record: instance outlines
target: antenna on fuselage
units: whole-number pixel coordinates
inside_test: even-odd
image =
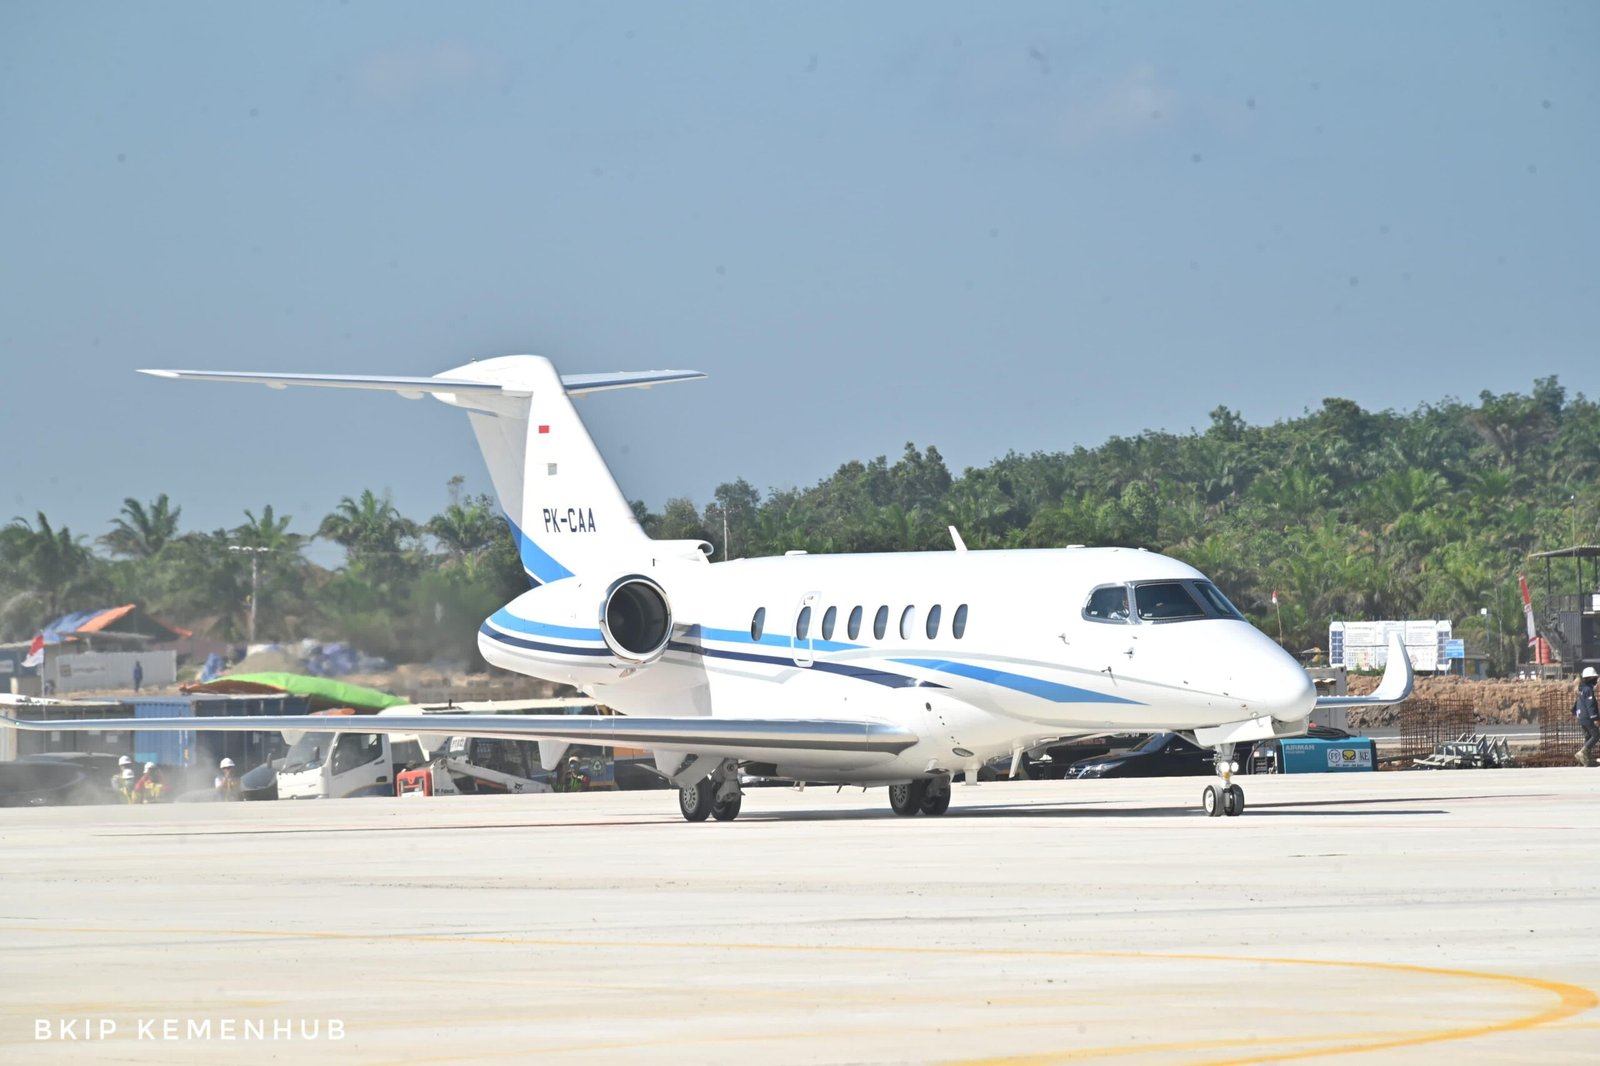
[[[955,551],[968,551],[967,547],[957,529],[953,524],[947,527],[953,542]]]

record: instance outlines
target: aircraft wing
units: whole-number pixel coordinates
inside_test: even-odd
[[[866,721],[782,720],[699,717],[644,718],[627,716],[452,714],[417,715],[307,716],[256,716],[88,719],[64,721],[39,721],[0,715],[0,725],[27,731],[122,731],[332,732],[455,735],[521,740],[562,740],[571,743],[639,747],[662,751],[767,760],[797,751],[849,754],[894,754],[917,743],[917,734],[897,725]],[[27,706],[19,699],[12,706]]]
[[[1355,708],[1373,706],[1386,706],[1400,703],[1411,695],[1414,685],[1414,672],[1400,634],[1392,633],[1390,639],[1386,667],[1377,689],[1367,696],[1319,696],[1316,701],[1316,708]]]

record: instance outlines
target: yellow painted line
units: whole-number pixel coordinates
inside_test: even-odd
[[[1382,962],[1213,954],[984,948],[982,954],[1041,959],[1098,959],[1234,963],[1346,969],[1480,982],[1531,990],[1554,997],[1555,1002],[1543,1010],[1496,1023],[1452,1027],[1415,1034],[1360,1034],[1355,1041],[1316,1049],[1277,1052],[1267,1055],[1209,1060],[1206,1066],[1232,1066],[1371,1052],[1529,1030],[1565,1021],[1600,1005],[1600,997],[1590,989],[1568,983],[1501,973]],[[534,937],[436,934],[411,934],[247,929],[70,927],[28,926],[13,926],[9,931],[65,934],[208,937],[254,937],[283,940],[308,939],[409,943],[508,945],[587,949],[769,952],[935,956],[966,956],[974,953],[967,947],[774,944],[741,942],[711,943],[635,940],[576,940]],[[960,1061],[962,1066],[1034,1066],[1089,1057],[1110,1057],[1134,1052],[1203,1050],[1257,1041],[1204,1041],[1160,1046],[1100,1048]],[[1321,1037],[1262,1038],[1279,1046],[1321,1041]],[[722,1039],[759,1040],[765,1036]],[[592,1049],[604,1049],[605,1045],[584,1045]]]

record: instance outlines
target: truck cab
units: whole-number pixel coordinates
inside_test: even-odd
[[[361,796],[393,796],[397,775],[409,768],[426,762],[417,739],[374,733],[318,731],[303,733],[291,746],[277,774],[278,796],[284,799],[315,798],[345,798]]]

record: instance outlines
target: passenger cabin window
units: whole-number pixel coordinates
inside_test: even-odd
[[[887,631],[888,615],[888,609],[885,604],[877,610],[874,620],[873,631],[875,639],[883,640]]]
[[[1128,591],[1126,585],[1119,585],[1096,588],[1091,594],[1083,612],[1085,618],[1101,622],[1124,623],[1129,621]]]
[[[823,640],[828,640],[832,638],[835,627],[837,615],[837,607],[830,606],[825,612],[823,617],[821,634]]]
[[[929,609],[925,629],[926,635],[930,640],[936,638],[938,633],[941,614],[941,606],[936,604]]]
[[[955,639],[962,639],[967,623],[968,609],[967,604],[960,604],[954,614],[952,624],[952,634]]]
[[[899,631],[901,638],[907,640],[911,639],[914,622],[915,607],[907,606],[902,613],[899,624]]]
[[[1219,615],[1244,621],[1244,616],[1226,597],[1217,587],[1208,582],[1195,582],[1194,586],[1208,606]]]
[[[755,612],[752,621],[750,629],[752,640],[759,642],[761,640],[764,629],[765,607],[760,607]]]
[[[1149,621],[1173,621],[1206,617],[1204,610],[1181,582],[1159,582],[1135,586],[1135,600],[1139,619]]]
[[[864,609],[860,606],[855,606],[850,613],[847,625],[847,634],[849,639],[853,641],[859,637]]]
[[[800,640],[804,640],[808,637],[811,620],[812,610],[809,605],[802,608],[797,619],[796,626],[796,639]]]

